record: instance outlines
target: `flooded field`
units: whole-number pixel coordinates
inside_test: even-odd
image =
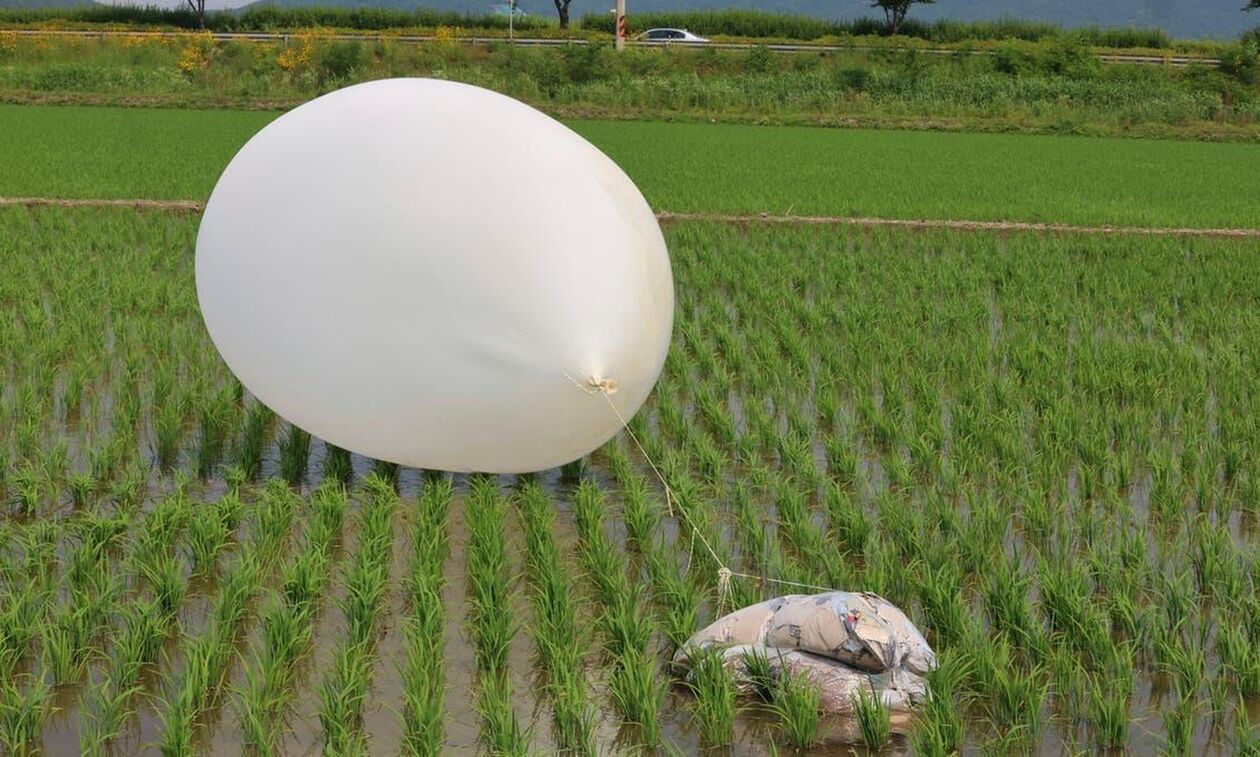
[[[495,477],[403,469],[332,448],[292,427],[248,396],[220,362],[200,323],[191,279],[195,219],[121,210],[0,210],[0,368],[0,746],[9,753],[664,753],[771,754],[794,749],[782,707],[741,696],[730,713],[667,663],[682,641],[718,615],[719,569],[818,586],[876,592],[905,609],[941,657],[928,704],[912,719],[894,719],[888,742],[872,744],[855,718],[821,718],[807,754],[1071,753],[1126,749],[1134,753],[1235,754],[1257,749],[1260,718],[1260,558],[1257,553],[1260,429],[1260,273],[1249,241],[1100,239],[678,224],[667,229],[677,284],[675,342],[659,387],[626,432],[584,461],[530,476]],[[767,582],[735,577],[725,611],[783,592]]]

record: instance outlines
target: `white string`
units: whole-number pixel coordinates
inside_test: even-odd
[[[730,593],[730,580],[735,577],[825,592],[836,591],[832,588],[733,571],[720,559],[717,553],[704,535],[691,521],[689,516],[681,506],[678,511],[681,516],[679,522],[686,525],[705,547],[714,562],[718,567],[718,615],[722,613],[723,605]],[[606,388],[607,382],[592,377],[586,385],[580,382],[566,372],[566,377],[580,389],[589,394],[600,394],[615,414],[624,430],[658,479],[665,493],[667,506],[670,516],[674,517],[672,490],[664,476],[635,434],[618,408],[612,401]]]

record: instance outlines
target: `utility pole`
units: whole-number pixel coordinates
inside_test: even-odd
[[[615,14],[615,48],[618,52],[624,49],[626,40],[626,17],[625,0],[617,0]]]

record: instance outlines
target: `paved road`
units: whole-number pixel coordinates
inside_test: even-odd
[[[815,53],[888,50],[888,47],[861,45],[775,44],[712,42],[701,46],[727,50],[745,50],[761,46],[775,53]],[[1169,54],[1164,56],[1109,53],[1096,56],[1103,62],[1144,65],[1185,66],[1195,64],[1215,66],[1221,62],[1215,58]],[[104,38],[115,37],[191,35],[191,31],[63,30],[14,30],[18,35]],[[352,34],[344,33],[328,35],[329,39],[371,41],[385,40],[414,44],[437,43],[437,38],[430,35],[396,35],[365,32]],[[287,41],[294,34],[255,32],[213,32],[213,38],[225,41]],[[518,37],[511,42],[520,46],[551,47],[572,44],[611,44],[611,42],[592,42],[582,39],[569,39]],[[992,51],[980,50],[965,51],[937,48],[916,48],[923,54],[947,56],[960,54],[993,55]],[[508,39],[501,37],[461,37],[453,40],[466,44],[506,43]],[[696,46],[684,43],[630,41],[629,45],[643,47]]]

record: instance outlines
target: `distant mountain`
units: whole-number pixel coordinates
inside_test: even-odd
[[[925,20],[950,19],[969,20],[1012,18],[1051,22],[1065,26],[1158,27],[1176,38],[1234,38],[1248,28],[1260,26],[1260,11],[1249,14],[1241,10],[1246,0],[1029,0],[939,0],[936,4],[914,7],[910,17]],[[850,18],[875,15],[868,0],[627,0],[629,12],[741,8],[833,18]],[[317,4],[411,9],[418,6],[485,14],[503,0],[262,0],[288,6]],[[587,13],[601,13],[612,7],[614,0],[572,0],[571,13],[575,18]],[[84,0],[0,0],[0,7],[79,4]],[[549,16],[555,13],[551,0],[521,0],[520,7],[532,14]],[[208,8],[237,7],[248,0],[209,0]],[[181,0],[139,0],[170,7],[182,4]]]

